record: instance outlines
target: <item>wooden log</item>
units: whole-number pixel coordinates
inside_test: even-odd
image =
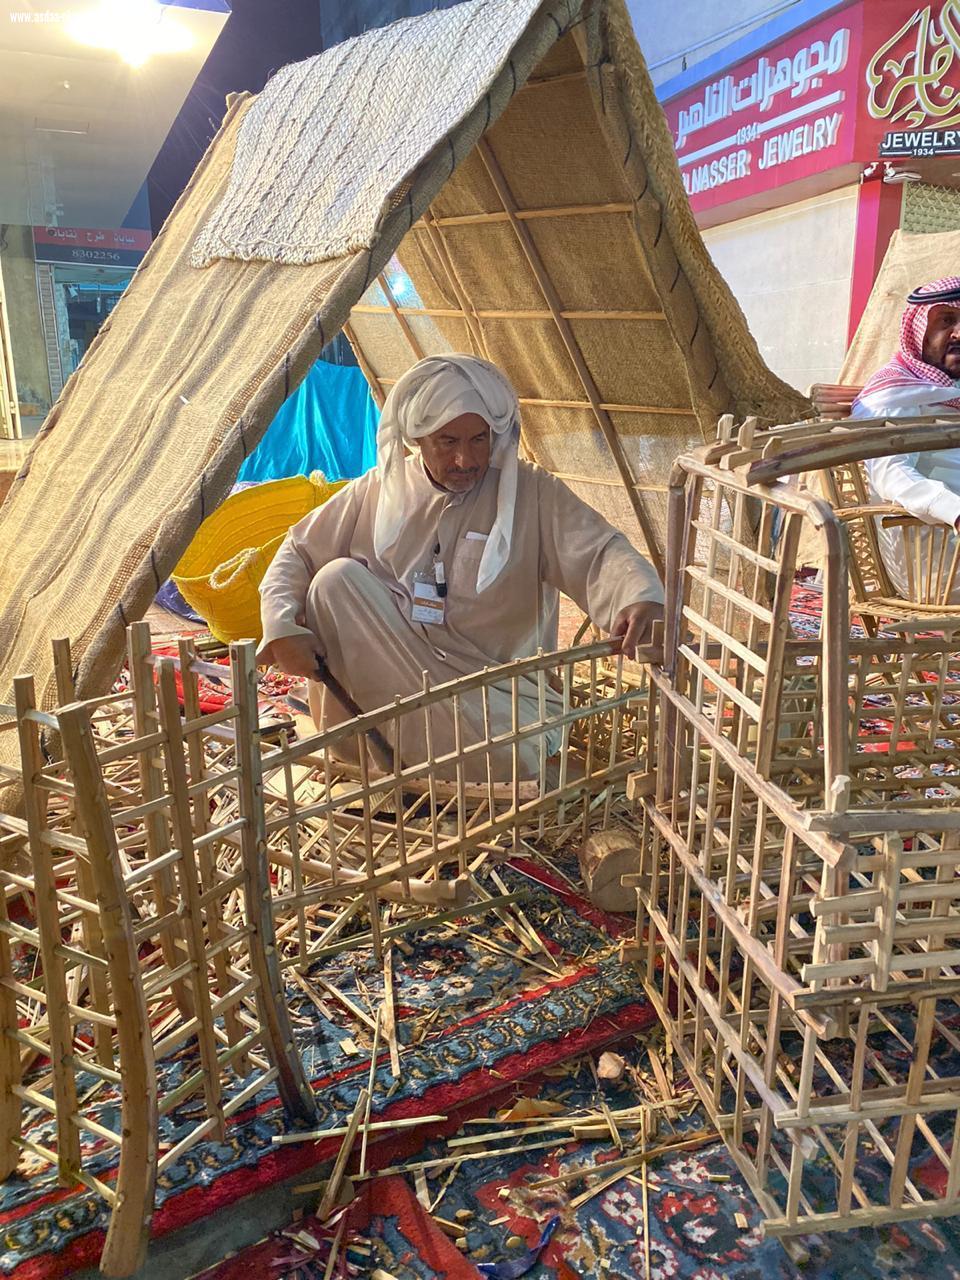
[[[613,828],[597,832],[589,836],[578,851],[578,859],[589,899],[594,906],[605,911],[633,912],[636,907],[636,893],[632,887],[625,887],[620,883],[623,876],[636,872],[640,859],[640,846],[636,834],[630,830]]]

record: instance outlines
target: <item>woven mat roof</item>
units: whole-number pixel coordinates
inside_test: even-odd
[[[687,205],[670,137],[621,0],[545,0],[494,83],[441,145],[422,159],[385,218],[373,248],[306,266],[218,260],[200,271],[189,264],[192,243],[227,188],[239,124],[252,98],[234,98],[218,134],[140,269],[56,404],[0,513],[0,699],[8,699],[14,674],[33,671],[42,706],[57,702],[49,639],[70,636],[82,697],[108,689],[122,657],[125,625],[143,614],[205,516],[227,494],[244,459],[328,340],[345,325],[377,398],[421,354],[453,349],[484,353],[504,366],[523,399],[524,448],[628,532],[656,560],[662,559],[666,482],[677,453],[712,435],[717,415],[728,411],[790,422],[807,403],[765,368],[739,308],[709,258]]]

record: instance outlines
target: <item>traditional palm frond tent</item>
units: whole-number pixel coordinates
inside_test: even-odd
[[[123,656],[125,625],[143,613],[203,519],[224,497],[279,407],[332,337],[343,327],[378,399],[421,354],[469,350],[500,363],[517,387],[523,406],[523,445],[528,456],[560,475],[662,564],[667,476],[676,454],[712,435],[718,415],[727,411],[790,421],[806,410],[806,401],[767,370],[732,295],[709,259],[686,201],[668,130],[621,0],[470,0],[460,6],[374,31],[278,74],[262,95],[232,98],[222,127],[125,295],[54,407],[0,514],[0,697],[6,697],[15,672],[33,671],[42,705],[56,702],[49,640],[69,635],[81,697],[108,689]],[[298,134],[287,153],[283,134]]]
[[[900,321],[907,295],[922,283],[943,277],[960,258],[960,231],[929,233],[895,230],[838,378],[839,384],[861,387],[871,375],[891,358],[898,346]]]

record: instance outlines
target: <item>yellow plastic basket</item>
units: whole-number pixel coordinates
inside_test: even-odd
[[[261,637],[259,584],[290,527],[328,499],[347,482],[328,482],[319,471],[308,477],[302,475],[259,484],[233,494],[202,523],[171,577],[185,600],[206,622],[214,636],[222,642]]]

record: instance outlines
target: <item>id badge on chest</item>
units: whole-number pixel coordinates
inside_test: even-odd
[[[440,625],[444,624],[445,600],[439,594],[437,581],[425,575],[417,575],[413,583],[413,600],[411,616],[413,622],[431,625]]]

